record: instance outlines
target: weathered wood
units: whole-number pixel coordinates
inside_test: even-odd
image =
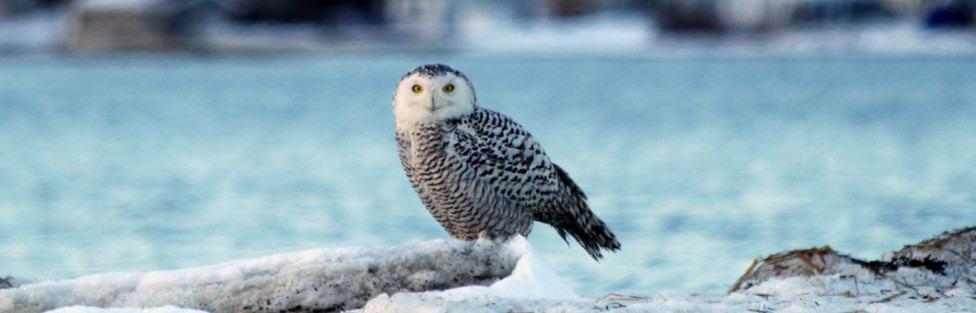
[[[758,261],[760,265],[750,267],[739,281],[731,288],[730,292],[751,287],[771,278],[782,278],[800,276],[827,275],[839,274],[844,275],[854,275],[856,270],[863,269],[880,276],[885,276],[890,273],[896,272],[901,268],[909,268],[935,275],[954,278],[960,281],[971,282],[976,281],[976,226],[947,232],[914,245],[907,245],[902,249],[881,260],[865,261],[837,253],[828,246],[803,250],[797,250],[782,252]]]
[[[407,291],[439,290],[466,285],[487,285],[510,274],[518,258],[507,246],[488,241],[469,242],[437,240],[397,247],[369,248],[325,249],[272,256],[192,269],[143,273],[122,273],[93,275],[71,280],[38,283],[0,290],[0,313],[41,312],[61,307],[79,305],[98,307],[154,307],[173,305],[216,313],[221,312],[327,312],[360,308],[371,298],[382,293],[391,294]]]

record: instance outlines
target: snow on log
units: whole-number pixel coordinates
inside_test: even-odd
[[[0,313],[40,312],[68,306],[150,308],[170,305],[210,312],[314,312],[348,310],[362,307],[370,299],[382,293],[391,294],[407,291],[440,290],[465,285],[488,285],[510,274],[518,258],[518,252],[490,241],[465,242],[450,240],[436,240],[397,247],[323,249],[287,254],[282,254],[191,269],[142,273],[117,273],[92,275],[70,280],[29,284],[0,290]]]

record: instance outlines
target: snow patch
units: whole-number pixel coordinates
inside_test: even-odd
[[[517,255],[521,256],[512,274],[488,287],[480,286],[470,286],[451,289],[442,292],[402,293],[391,296],[384,294],[370,300],[363,309],[364,312],[485,312],[510,311],[523,304],[537,304],[541,305],[557,303],[559,301],[576,301],[581,299],[552,269],[524,237],[516,236],[507,243],[507,247]]]
[[[207,312],[196,310],[179,308],[172,306],[168,306],[156,308],[141,309],[137,308],[111,308],[107,309],[81,306],[73,306],[49,311],[46,313],[205,313]]]
[[[594,53],[612,55],[646,52],[652,44],[652,40],[656,35],[650,21],[639,15],[615,14],[600,14],[571,20],[554,20],[546,19],[526,21],[518,21],[506,19],[495,19],[493,23],[465,28],[460,37],[460,48],[470,53],[527,52],[564,54],[569,53]]]
[[[970,311],[976,304],[972,293],[963,293],[952,297],[930,298],[908,291],[887,288],[897,284],[869,279],[859,280],[856,286],[851,279],[835,275],[826,276],[777,278],[766,281],[746,291],[730,293],[714,292],[686,295],[661,295],[650,297],[627,296],[614,294],[600,299],[584,299],[560,302],[506,298],[487,294],[475,297],[453,299],[441,296],[437,293],[398,294],[391,297],[383,295],[369,302],[362,312],[571,312],[795,312],[928,312],[941,313]]]
[[[500,297],[518,299],[578,300],[580,298],[552,269],[524,237],[518,236],[511,240],[509,246],[516,254],[521,256],[512,274],[488,287],[476,286],[461,287],[445,291],[444,295],[450,297],[462,297],[477,296],[488,294]]]

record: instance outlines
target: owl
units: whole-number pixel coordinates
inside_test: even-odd
[[[572,236],[596,261],[603,258],[602,250],[617,251],[622,247],[607,225],[589,209],[586,196],[565,171],[550,160],[540,144],[517,122],[503,114],[480,106],[473,85],[461,72],[440,63],[417,67],[402,77],[395,87],[392,104],[395,120],[395,135],[399,156],[407,177],[423,204],[434,218],[452,237],[462,240],[474,240],[479,238],[504,239],[518,234],[529,236],[534,220],[551,225],[565,242]]]

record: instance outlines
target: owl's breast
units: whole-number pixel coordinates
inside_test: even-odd
[[[456,143],[458,142],[456,125],[439,123],[431,125],[425,125],[418,127],[410,134],[411,139],[410,150],[405,152],[409,154],[408,161],[415,172],[420,183],[431,185],[442,185],[446,186],[461,183],[463,179],[470,175],[465,175],[467,168],[459,156]]]

